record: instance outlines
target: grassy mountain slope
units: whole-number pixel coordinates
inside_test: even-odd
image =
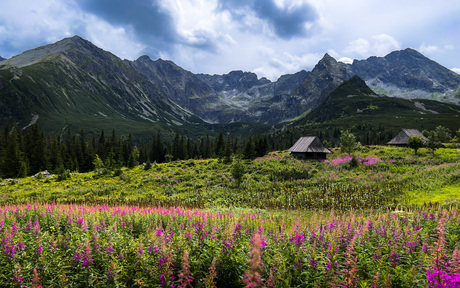
[[[460,129],[460,106],[424,99],[416,99],[410,100],[376,95],[366,84],[363,80],[355,76],[340,85],[337,89],[330,93],[325,102],[302,118],[292,123],[287,132],[296,136],[307,135],[321,135],[327,139],[333,139],[336,143],[339,137],[338,133],[333,131],[348,129],[356,133],[364,143],[381,144],[388,140],[402,128],[411,128],[432,130],[439,125],[445,126],[453,131]]]
[[[47,131],[59,133],[65,128],[84,129],[90,133],[103,129],[109,130],[116,129],[122,134],[132,133],[139,135],[148,134],[161,127],[167,130],[179,129],[196,133],[202,130],[205,123],[167,98],[153,85],[127,63],[108,52],[102,50],[81,38],[73,37],[54,44],[50,49],[51,53],[45,54],[41,51],[28,51],[9,61],[2,61],[2,68],[0,72],[0,114],[3,120],[1,126],[8,126],[18,122],[21,127],[26,127],[33,122],[36,122]],[[33,56],[42,58],[36,62]],[[11,67],[11,62],[16,65]]]

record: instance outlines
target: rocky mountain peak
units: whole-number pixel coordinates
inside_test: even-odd
[[[334,59],[336,58],[334,58],[327,53],[325,53],[325,54],[321,60],[318,62],[338,62]]]
[[[340,75],[344,73],[346,69],[346,64],[339,62],[334,58],[327,53],[326,53],[321,60],[317,63],[312,71],[313,72],[318,72],[327,71],[331,72],[336,73],[340,71]]]
[[[409,48],[392,52],[384,57],[372,57],[366,60],[354,61],[350,68],[352,72],[364,79],[373,90],[385,95],[406,98],[418,98],[437,99],[438,96],[443,94],[443,98],[448,97],[454,102],[458,102],[452,95],[459,89],[460,83],[460,76],[448,69],[424,56],[424,55],[413,49]]]
[[[323,57],[316,65],[314,68],[315,69],[320,69],[335,66],[338,64],[339,64],[336,60],[336,59],[331,56],[327,53],[323,56]]]
[[[383,58],[387,60],[388,61],[397,61],[404,62],[406,63],[411,62],[415,64],[423,63],[424,64],[427,62],[431,61],[430,59],[426,57],[422,54],[415,50],[411,48],[407,48],[407,49],[396,51],[394,51],[390,53]]]
[[[144,63],[147,62],[149,62],[154,61],[147,55],[143,55],[141,56],[136,60],[135,61]]]
[[[3,61],[7,59],[0,56],[0,61]]]
[[[78,51],[88,55],[88,54],[92,54],[96,51],[101,53],[103,50],[94,45],[90,42],[78,36],[72,36],[74,37],[65,38],[55,43],[42,46],[24,52],[7,60],[6,67],[10,67],[12,66],[22,68],[33,64],[51,57],[58,54],[65,54],[70,51],[74,53]]]

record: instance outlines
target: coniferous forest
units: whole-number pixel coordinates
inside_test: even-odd
[[[177,160],[219,158],[223,160],[231,158],[233,154],[242,154],[246,160],[265,155],[274,146],[269,144],[268,136],[251,135],[244,140],[230,135],[224,136],[221,131],[216,138],[208,136],[197,139],[191,139],[181,134],[178,130],[172,139],[165,139],[159,131],[153,135],[151,141],[134,140],[130,134],[126,137],[117,137],[115,129],[107,136],[103,130],[98,138],[85,135],[84,129],[75,134],[69,131],[63,136],[48,135],[35,124],[28,133],[24,133],[16,126],[4,130],[0,136],[0,176],[7,177],[24,177],[28,175],[32,175],[45,170],[57,174],[62,174],[68,170],[74,172],[88,172],[95,169],[95,159],[101,160],[108,171],[114,171],[123,167],[131,168],[141,163],[163,163]]]

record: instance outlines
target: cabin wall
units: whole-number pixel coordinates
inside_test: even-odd
[[[319,153],[305,152],[299,153],[301,152],[291,152],[291,155],[295,157],[300,159],[311,160],[326,160],[327,158],[327,153]]]

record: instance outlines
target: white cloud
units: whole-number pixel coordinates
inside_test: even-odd
[[[429,54],[434,53],[439,51],[441,49],[437,46],[433,45],[428,45],[422,44],[419,49],[419,51],[423,54]]]
[[[372,37],[373,42],[372,47],[372,51],[374,55],[379,56],[383,56],[395,50],[400,50],[401,46],[399,42],[393,37],[389,35],[385,34],[381,34]]]
[[[459,74],[460,74],[460,68],[452,68],[451,70],[456,73]]]
[[[364,57],[368,55],[369,55],[371,47],[371,46],[368,40],[361,38],[350,42],[349,43],[346,47],[345,46],[344,53],[349,54],[356,54]]]
[[[0,17],[7,27],[0,37],[9,42],[11,46],[20,51],[13,51],[17,54],[27,49],[31,49],[41,45],[49,44],[70,36],[79,35],[85,38],[101,48],[109,51],[123,58],[135,59],[141,52],[146,47],[135,40],[131,31],[127,31],[125,27],[115,27],[100,19],[95,16],[83,13],[73,1],[46,0],[42,1],[30,1],[23,0],[19,1],[9,1],[7,5],[2,7],[0,11]]]
[[[423,54],[430,57],[448,57],[447,55],[451,54],[455,50],[454,45],[450,44],[442,46],[440,45],[427,45],[424,43],[420,46],[419,51]],[[454,59],[450,59],[449,63],[450,62]],[[449,66],[451,65],[446,65]]]
[[[132,32],[122,27],[114,27],[107,23],[93,16],[87,16],[86,36],[87,40],[91,41],[95,45],[114,54],[123,59],[136,60],[147,46],[138,42],[137,42]]]
[[[341,62],[347,64],[352,64],[354,60],[350,58],[346,57],[342,57],[340,58],[336,61]]]
[[[344,52],[346,54],[350,54],[359,56],[363,57],[376,56],[384,56],[389,53],[395,50],[399,50],[401,46],[399,42],[393,37],[387,34],[381,34],[372,36],[370,40],[364,39],[362,38],[352,41],[345,47]]]
[[[302,70],[311,70],[306,67],[312,67],[322,58],[323,54],[314,53],[310,53],[299,56],[286,52],[280,55],[272,54],[269,61],[265,61],[263,65],[253,70],[259,77],[265,77],[273,81],[274,81],[280,76],[286,74],[292,74],[298,72]]]

